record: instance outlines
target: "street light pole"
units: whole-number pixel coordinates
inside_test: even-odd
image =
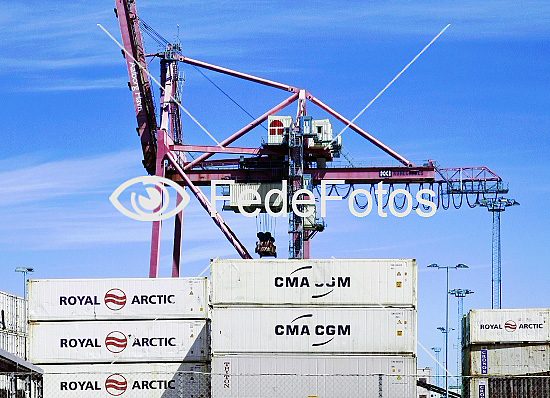
[[[457,359],[457,372],[458,384],[462,387],[462,370],[461,366],[462,360],[462,328],[463,306],[463,299],[466,295],[475,293],[471,290],[467,289],[453,289],[447,293],[454,295],[458,300],[458,336]]]
[[[438,388],[440,386],[439,379],[440,357],[441,347],[432,347],[431,349],[435,352],[436,356],[436,363],[437,361],[436,367],[436,371],[435,380],[436,380],[435,384]]]
[[[27,318],[27,298],[26,279],[27,273],[33,273],[34,269],[33,268],[23,267],[16,267],[15,272],[20,272],[23,274],[24,290],[24,315],[25,333],[27,333],[28,332],[27,327],[28,323]],[[26,349],[24,352],[23,359],[27,359]]]
[[[20,272],[23,274],[24,290],[24,299],[26,303],[26,301],[26,277],[27,273],[33,273],[34,271],[34,269],[33,268],[23,267],[17,267],[15,270],[15,272]]]
[[[467,265],[460,263],[455,266],[440,266],[435,263],[433,263],[427,266],[430,268],[446,269],[446,325],[444,333],[445,333],[445,368],[446,366],[445,373],[445,398],[448,398],[448,368],[447,370],[448,364],[448,336],[449,330],[448,323],[449,319],[448,312],[448,308],[449,276],[449,268],[460,269],[469,268]],[[442,329],[441,327],[437,329]]]

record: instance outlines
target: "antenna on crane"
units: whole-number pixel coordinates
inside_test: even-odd
[[[494,197],[496,198],[491,198],[479,200],[475,205],[488,208],[486,209],[493,214],[492,241],[492,309],[501,309],[501,252],[500,229],[500,214],[505,211],[506,207],[517,206],[520,204],[515,200],[502,197]]]

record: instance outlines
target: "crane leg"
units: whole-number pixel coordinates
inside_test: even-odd
[[[176,278],[179,277],[180,273],[181,250],[182,240],[183,214],[184,210],[183,210],[175,215],[174,236],[173,255],[172,268],[172,277]],[[181,203],[182,199],[181,195],[178,192],[177,197],[176,207]]]

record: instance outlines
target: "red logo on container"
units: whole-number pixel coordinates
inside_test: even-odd
[[[515,322],[511,320],[510,320],[506,322],[504,326],[506,331],[511,332],[515,331],[517,326]]]
[[[122,309],[125,305],[127,300],[126,295],[122,290],[115,288],[110,290],[105,294],[104,301],[106,306],[111,310],[116,311]]]
[[[113,331],[106,336],[105,341],[105,345],[108,350],[113,353],[119,353],[123,351],[127,346],[127,337],[121,332],[117,331]]]
[[[120,374],[112,374],[106,379],[105,384],[105,388],[107,392],[111,395],[116,396],[120,396],[126,391],[127,387],[127,382],[124,376]]]

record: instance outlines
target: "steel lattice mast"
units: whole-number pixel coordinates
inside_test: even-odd
[[[519,203],[513,199],[499,197],[480,200],[477,204],[483,207],[487,207],[488,211],[492,213],[493,218],[492,231],[492,309],[500,309],[502,305],[501,276],[501,248],[500,223],[501,213],[505,211],[506,207],[519,205]]]

